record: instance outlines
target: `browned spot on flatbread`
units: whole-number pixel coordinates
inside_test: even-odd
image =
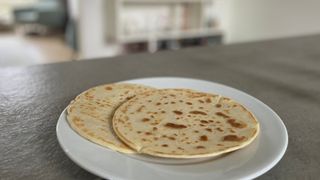
[[[219,126],[218,128],[215,129],[219,131],[222,132],[223,132],[223,131]]]
[[[188,113],[192,114],[196,114],[207,115],[207,113],[200,111],[194,110],[196,111],[191,111]]]
[[[113,88],[109,86],[105,87],[106,90],[112,90]]]
[[[187,126],[180,124],[171,123],[167,123],[166,122],[165,127],[177,129],[187,128]]]
[[[164,147],[168,147],[168,145],[167,144],[163,144],[160,146]]]
[[[201,135],[203,136],[200,136],[199,140],[200,138],[200,141],[208,141],[208,137],[205,135]]]
[[[206,103],[211,103],[212,102],[210,98],[207,98],[206,101]]]
[[[223,141],[242,141],[246,138],[244,136],[238,137],[240,136],[234,135],[227,135],[223,137]]]
[[[151,120],[148,118],[144,118],[143,117],[142,122],[147,122]]]
[[[153,134],[149,132],[145,132],[145,135],[150,135]]]
[[[204,103],[204,101],[202,100],[197,100],[201,103]]]
[[[192,103],[190,102],[186,102],[187,105],[192,105]]]
[[[172,140],[176,140],[175,139],[174,137],[168,137],[168,139]]]
[[[236,128],[242,128],[246,127],[246,124],[237,122],[236,121],[235,119],[228,119],[227,122],[232,126]]]
[[[197,149],[205,149],[205,147],[203,146],[196,146]]]
[[[200,122],[206,124],[209,122],[205,120],[201,120]]]
[[[209,132],[212,132],[212,129],[208,128],[204,129]]]
[[[141,106],[135,111],[140,112],[142,111],[142,110],[145,106],[143,105]]]
[[[157,127],[153,127],[153,130],[156,131],[157,129]]]
[[[218,108],[219,108],[223,105],[219,104],[214,105]]]
[[[173,112],[178,115],[182,115],[183,113],[180,111],[174,110]]]
[[[159,102],[155,104],[157,105],[157,106],[162,104]]]
[[[73,121],[78,122],[82,121],[80,118],[76,117],[75,118],[74,116]]]
[[[224,118],[229,118],[229,116],[221,112],[216,112],[215,114]]]

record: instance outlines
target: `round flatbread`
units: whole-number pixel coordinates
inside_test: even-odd
[[[217,95],[197,92],[189,90],[173,89],[163,89],[151,91],[138,95],[121,105],[116,111],[113,118],[113,127],[119,138],[132,148],[139,152],[155,156],[175,158],[185,158],[208,157],[215,156],[242,148],[251,143],[255,138],[259,131],[259,124],[255,117],[245,107],[234,101],[228,98]]]
[[[112,117],[114,112],[116,108],[124,102],[131,98],[137,94],[145,92],[150,90],[154,88],[152,88],[140,85],[121,83],[116,84],[111,84],[103,85],[91,88],[77,96],[70,104],[67,109],[67,119],[70,125],[78,134],[87,139],[93,142],[102,146],[110,148],[110,149],[125,153],[131,153],[135,152],[118,138],[113,131],[112,124]]]

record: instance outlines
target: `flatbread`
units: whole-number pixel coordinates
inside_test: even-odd
[[[152,88],[140,85],[121,83],[116,84],[111,84],[103,85],[91,88],[77,96],[76,99],[71,102],[67,109],[67,119],[70,125],[78,134],[87,139],[93,142],[102,146],[110,148],[110,149],[125,153],[132,153],[136,152],[122,142],[114,133],[112,127],[112,117],[115,110],[119,105],[131,98],[137,94],[145,92],[150,90],[154,88]]]
[[[175,158],[187,158],[208,157],[215,156],[242,148],[251,143],[256,137],[259,132],[259,124],[256,118],[245,107],[231,99],[217,95],[197,92],[191,90],[171,89],[163,89],[148,92],[138,95],[121,105],[116,111],[113,118],[113,128],[119,138],[132,148],[139,152],[155,156]]]

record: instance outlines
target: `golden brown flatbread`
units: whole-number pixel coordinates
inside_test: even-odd
[[[120,140],[114,133],[112,127],[112,117],[115,110],[119,105],[131,98],[137,94],[145,92],[151,90],[152,88],[140,85],[121,83],[116,84],[111,84],[103,85],[91,88],[77,96],[76,99],[71,102],[67,109],[67,119],[70,125],[78,134],[87,139],[93,142],[102,146],[110,148],[110,149],[125,153],[131,153],[135,152]]]
[[[119,138],[129,146],[139,152],[155,156],[175,158],[191,158],[216,156],[224,153],[233,151],[244,147],[251,143],[256,137],[259,132],[259,124],[256,118],[245,107],[231,99],[217,95],[204,93],[183,89],[164,89],[160,90],[149,91],[136,96],[130,100],[122,104],[116,111],[113,118],[113,128]]]

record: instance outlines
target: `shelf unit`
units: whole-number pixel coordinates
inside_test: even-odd
[[[107,0],[106,5],[106,37],[107,41],[123,44],[134,43],[146,43],[148,47],[148,50],[152,52],[157,50],[156,45],[158,41],[202,37],[211,36],[222,36],[223,32],[219,26],[218,19],[208,16],[208,12],[206,12],[206,7],[213,7],[213,0],[164,0],[160,1],[156,0]]]

